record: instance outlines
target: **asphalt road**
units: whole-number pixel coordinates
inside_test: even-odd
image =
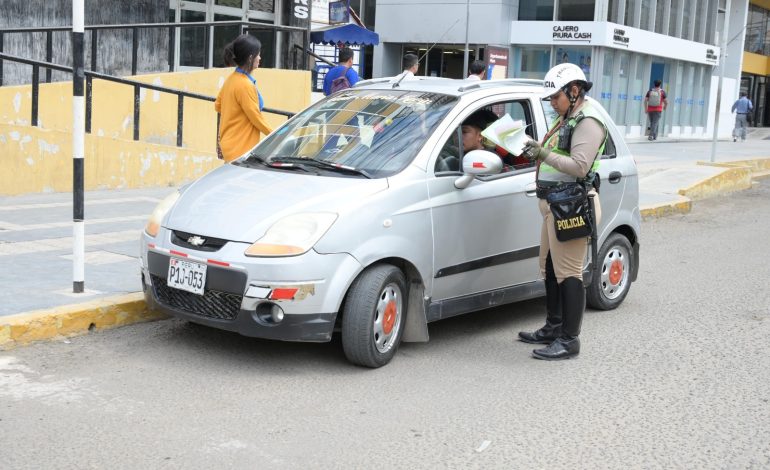
[[[330,344],[293,344],[250,339],[173,320],[132,326],[0,353],[0,445],[3,468],[471,468],[770,468],[770,360],[766,351],[770,332],[770,251],[770,179],[757,188],[726,198],[697,202],[691,214],[644,222],[641,274],[622,307],[612,312],[588,311],[583,324],[583,353],[575,360],[549,364],[529,358],[531,346],[514,340],[517,330],[538,327],[543,317],[542,299],[432,323],[430,343],[403,345],[393,363],[374,371],[347,365],[338,338]]]

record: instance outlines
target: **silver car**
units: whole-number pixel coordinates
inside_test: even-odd
[[[532,138],[543,139],[552,110],[543,100],[541,82],[528,80],[462,81],[446,79],[426,79],[397,83],[383,79],[366,81],[323,100],[296,115],[241,158],[206,175],[167,198],[154,211],[141,238],[142,282],[147,303],[175,317],[248,336],[291,341],[327,342],[339,330],[345,354],[353,364],[379,368],[392,359],[401,341],[428,341],[428,323],[448,317],[545,295],[537,261],[541,221],[535,194],[535,171],[531,163],[493,148],[461,154],[461,122],[479,109],[525,121]],[[640,223],[637,168],[619,131],[597,102],[609,126],[609,139],[600,161],[602,222],[599,232],[596,270],[587,258],[588,304],[599,309],[613,309],[623,301],[638,270]]]

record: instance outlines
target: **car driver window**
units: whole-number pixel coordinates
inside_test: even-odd
[[[606,144],[601,157],[603,159],[610,159],[615,158],[617,153],[615,145],[610,133],[608,133],[607,140]]]
[[[520,155],[515,154],[481,136],[481,132],[493,122],[507,114],[515,121],[520,119],[526,127],[525,132],[535,138],[533,127],[532,114],[527,100],[519,100],[496,103],[481,107],[466,117],[458,128],[447,140],[442,147],[436,160],[434,171],[437,175],[446,174],[455,174],[462,171],[461,156],[459,143],[462,142],[463,155],[473,150],[482,149],[496,153],[501,159],[503,163],[502,173],[511,172],[535,166],[530,160]]]

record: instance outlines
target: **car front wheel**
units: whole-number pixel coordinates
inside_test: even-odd
[[[347,359],[354,364],[374,368],[380,367],[388,363],[395,354],[400,342],[405,322],[407,293],[405,275],[393,265],[380,264],[367,269],[355,280],[348,293],[343,311],[342,326],[342,345]]]
[[[598,310],[609,310],[614,309],[622,303],[630,289],[633,258],[631,245],[626,237],[618,233],[613,233],[606,239],[597,256],[599,262],[593,273],[593,280],[587,291],[587,297],[588,305]]]

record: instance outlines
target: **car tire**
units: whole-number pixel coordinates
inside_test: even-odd
[[[395,266],[384,264],[369,267],[355,280],[348,292],[343,310],[342,327],[342,343],[344,352],[348,360],[354,364],[372,368],[380,367],[388,363],[394,356],[400,343],[406,319],[407,297],[407,286],[404,274]]]
[[[613,233],[605,241],[598,253],[599,263],[594,270],[592,283],[587,290],[587,302],[590,307],[600,310],[609,310],[617,308],[623,301],[630,290],[631,280],[631,274],[634,268],[633,263],[633,250],[630,241],[620,233]]]

